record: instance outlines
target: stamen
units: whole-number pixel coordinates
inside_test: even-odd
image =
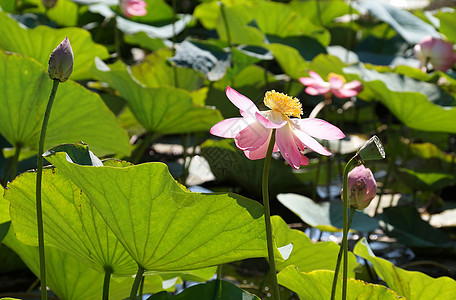
[[[268,107],[274,111],[277,111],[289,117],[292,116],[299,118],[301,118],[302,113],[302,106],[299,99],[291,97],[285,94],[277,92],[274,90],[266,92],[264,99],[264,104]]]
[[[344,85],[346,83],[346,79],[342,75],[334,73],[329,73],[328,76],[328,80],[329,80],[333,77],[335,77],[342,81]]]

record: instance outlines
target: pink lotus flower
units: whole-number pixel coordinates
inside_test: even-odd
[[[367,207],[371,202],[375,196],[377,189],[377,185],[373,175],[370,169],[364,167],[364,165],[359,166],[352,169],[348,175],[347,181],[348,197],[349,205],[361,210]]]
[[[347,98],[355,96],[362,91],[363,87],[361,82],[357,80],[352,81],[347,84],[344,77],[340,75],[332,73],[329,74],[328,77],[329,82],[324,81],[321,76],[316,73],[310,70],[309,73],[310,77],[302,77],[298,80],[304,85],[308,87],[305,90],[305,92],[310,95],[324,95],[325,98],[329,99],[333,93],[337,98]]]
[[[429,36],[426,36],[419,44],[415,45],[414,50],[416,58],[420,61],[420,67],[423,71],[427,71],[427,64],[430,63],[435,70],[446,71],[454,65],[456,61],[456,55],[453,49],[452,43],[444,41],[440,39]]]
[[[129,18],[133,16],[143,16],[147,14],[146,6],[147,6],[146,2],[142,0],[121,0],[121,6],[122,12],[125,16]]]
[[[298,99],[273,91],[267,91],[263,103],[272,110],[259,111],[255,104],[249,99],[228,86],[225,92],[228,98],[240,111],[242,117],[226,119],[213,126],[210,131],[214,135],[226,138],[234,138],[237,147],[242,150],[248,158],[254,160],[264,158],[271,138],[272,130],[276,128],[276,141],[273,150],[275,152],[279,151],[283,157],[293,168],[298,169],[302,165],[308,165],[309,160],[301,151],[309,149],[327,156],[332,154],[312,137],[330,140],[340,139],[346,137],[340,129],[321,119],[300,119],[302,112],[301,104]],[[289,119],[293,116],[299,119]]]

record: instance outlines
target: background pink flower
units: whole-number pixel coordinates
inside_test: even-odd
[[[276,140],[273,151],[280,151],[281,155],[293,168],[297,169],[302,165],[308,165],[309,159],[301,152],[308,149],[327,156],[332,154],[314,138],[333,140],[346,137],[339,128],[323,120],[314,118],[310,119],[299,119],[302,112],[301,104],[298,99],[273,91],[266,92],[264,103],[272,110],[264,111],[259,111],[255,104],[249,99],[228,86],[225,92],[229,100],[240,109],[242,117],[226,119],[214,125],[209,132],[214,135],[226,138],[234,138],[237,147],[242,150],[248,158],[253,160],[265,158],[273,129],[276,129]],[[298,119],[290,119],[291,115]]]
[[[123,14],[127,17],[138,16],[142,16],[147,14],[146,6],[147,6],[146,2],[142,0],[121,0],[121,9]]]
[[[450,69],[454,65],[456,61],[456,54],[453,49],[453,44],[431,36],[427,36],[418,44],[414,48],[416,58],[420,61],[420,67],[423,71],[427,71],[427,64],[430,63],[435,70],[446,71]]]
[[[339,98],[347,98],[355,96],[362,91],[363,87],[361,82],[357,80],[352,81],[347,84],[345,78],[341,75],[330,73],[328,76],[328,82],[324,81],[318,74],[313,71],[309,71],[309,77],[302,77],[298,80],[304,85],[308,87],[305,90],[305,92],[310,95],[323,95],[327,98],[330,98],[332,94]]]
[[[367,207],[371,202],[375,196],[377,189],[377,185],[373,175],[370,169],[363,166],[365,165],[361,165],[354,168],[349,172],[347,181],[348,197],[349,205],[361,210]]]

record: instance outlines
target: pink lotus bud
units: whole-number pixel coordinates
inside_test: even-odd
[[[46,9],[50,9],[56,6],[58,0],[42,0],[42,4],[44,5]]]
[[[347,185],[348,191],[348,197],[349,205],[359,210],[361,210],[367,207],[375,196],[376,195],[377,185],[373,175],[370,169],[365,167],[362,165],[355,168],[349,172]]]
[[[125,16],[129,18],[133,16],[142,16],[147,14],[146,6],[147,6],[146,2],[142,0],[121,0],[121,6],[122,12]]]
[[[70,76],[72,72],[73,68],[73,62],[74,58],[72,49],[69,41],[67,37],[54,49],[50,56],[48,70],[50,78],[54,80],[56,79],[61,82],[65,82]]]
[[[414,48],[416,58],[420,61],[420,68],[425,71],[427,68],[427,64],[430,63],[435,70],[446,71],[454,65],[456,61],[456,54],[453,50],[453,46],[452,43],[444,41],[440,39],[429,36],[427,36],[418,44]]]

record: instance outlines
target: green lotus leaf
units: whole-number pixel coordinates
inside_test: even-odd
[[[146,300],[170,300],[174,299],[177,300],[182,299],[189,300],[212,299],[221,299],[232,300],[236,299],[249,300],[259,300],[260,298],[241,289],[232,283],[225,281],[215,280],[204,284],[199,284],[191,287],[176,295],[172,296],[166,292],[161,292],[157,294],[151,296]]]
[[[294,266],[290,266],[278,273],[278,283],[297,293],[300,299],[326,300],[331,298],[331,293],[334,271],[319,270],[310,272],[299,272]],[[393,291],[381,285],[371,284],[358,280],[352,279],[348,279],[347,286],[347,299],[354,300],[370,300],[375,299],[382,300],[399,299],[400,297]],[[336,290],[336,299],[342,299],[342,279],[340,276],[339,279]]]
[[[44,232],[46,239],[46,245],[55,247],[79,259],[95,270],[102,273],[106,270],[111,270],[114,275],[132,275],[136,273],[137,265],[124,248],[115,235],[111,231],[85,194],[71,181],[61,174],[59,168],[43,170],[42,200]],[[27,245],[38,246],[38,241],[36,219],[35,189],[36,185],[36,172],[28,172],[20,175],[8,186],[9,188],[5,194],[5,198],[11,202],[10,211],[15,232],[18,239]]]
[[[280,194],[277,196],[278,200],[301,218],[306,223],[311,226],[319,229],[323,231],[328,231],[333,232],[338,231],[342,231],[343,225],[342,201],[335,203],[326,202],[318,203],[307,197],[301,195],[289,193],[291,194]],[[379,227],[378,220],[375,219],[359,211],[356,211],[350,228],[354,230],[365,232],[373,231]]]
[[[45,68],[32,59],[19,55],[0,51],[0,73],[6,78],[0,82],[0,120],[0,133],[12,146],[21,146],[24,150],[31,149],[36,151],[44,113],[52,86],[52,81],[45,70]],[[71,143],[80,140],[91,144],[91,149],[99,156],[116,153],[126,155],[130,154],[130,146],[127,134],[118,124],[113,114],[106,106],[98,95],[71,80],[59,85],[49,122],[45,143],[45,150],[60,143]]]
[[[377,273],[388,286],[390,288],[402,296],[409,300],[425,300],[450,299],[456,294],[456,281],[448,277],[433,278],[423,273],[414,271],[408,271],[395,266],[390,262],[384,259],[375,256],[375,255],[370,248],[366,240],[363,237],[356,245],[354,249],[355,254],[364,258],[372,263]]]
[[[44,26],[39,26],[33,29],[24,29],[14,20],[9,17],[6,13],[0,11],[0,36],[3,36],[0,40],[0,49],[18,53],[34,58],[43,65],[47,67],[50,53],[63,41],[65,37],[69,38],[74,55],[74,67],[70,79],[76,80],[92,78],[91,69],[95,56],[104,59],[110,57],[106,48],[93,42],[89,32],[80,28],[69,28],[55,29]],[[2,74],[9,74],[9,78],[13,77],[10,72],[6,73],[2,72]],[[19,67],[25,70],[27,67]]]
[[[65,153],[58,153],[46,158],[79,187],[88,197],[94,206],[100,213],[107,224],[134,260],[148,271],[170,271],[202,268],[249,257],[266,257],[266,247],[262,206],[256,202],[234,194],[209,194],[191,193],[173,179],[165,165],[161,163],[148,163],[124,168],[119,162],[119,167],[109,166],[102,167],[82,166],[70,163],[66,160]]]
[[[301,231],[290,229],[285,222],[285,221],[278,216],[272,216],[272,223],[276,244],[279,248],[289,244],[293,244],[293,248],[289,257],[285,260],[276,258],[276,266],[279,271],[286,268],[287,266],[294,265],[301,272],[308,272],[316,270],[334,270],[336,265],[337,258],[340,247],[335,242],[323,242],[313,243],[309,237]],[[356,257],[349,251],[348,268],[348,278],[354,278],[355,276],[354,270],[357,266]],[[343,266],[340,271],[342,275]]]
[[[147,88],[139,84],[138,80],[130,75],[130,69],[120,62],[109,66],[105,65],[102,61],[97,60],[97,68],[95,71],[97,77],[119,91],[120,95],[126,99],[131,110],[139,122],[150,132],[161,134],[172,134],[193,132],[200,131],[207,131],[216,123],[222,119],[219,111],[207,107],[203,107],[194,103],[190,93],[184,90],[171,87]]]
[[[4,199],[3,194],[4,196],[4,190],[3,186],[0,185],[0,224],[7,222],[8,222],[11,220],[9,210],[9,203],[8,201]]]
[[[72,256],[54,247],[45,247],[47,278],[47,285],[60,299],[71,300],[98,299],[102,299],[102,290],[104,275],[88,267]],[[39,275],[39,258],[38,247],[26,245],[22,243],[15,237],[14,233],[11,229],[3,243],[17,253],[34,274]],[[159,275],[145,276],[144,287],[144,293],[156,293],[160,291],[166,290],[173,291],[175,284],[181,282],[177,279],[163,280]],[[129,295],[134,278],[130,277],[111,277],[110,288],[110,299],[125,299]]]

